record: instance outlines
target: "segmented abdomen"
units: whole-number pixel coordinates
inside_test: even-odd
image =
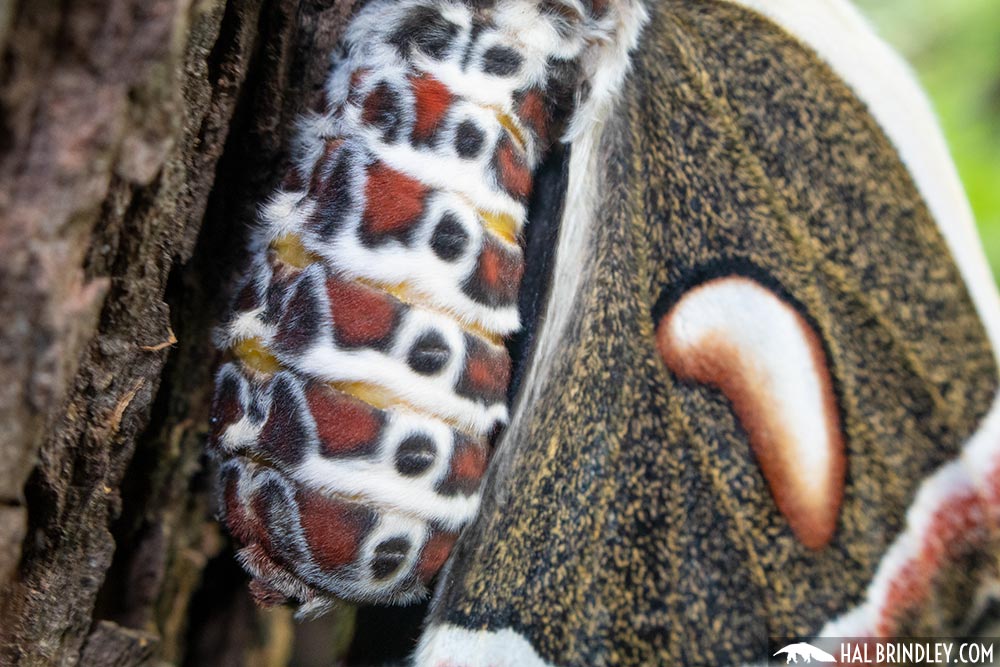
[[[251,267],[230,321],[219,333],[220,344],[235,357],[218,372],[211,447],[220,454],[223,517],[242,546],[239,557],[253,577],[252,590],[262,603],[298,600],[306,613],[322,610],[332,598],[403,603],[419,596],[446,558],[460,530],[476,513],[491,432],[508,417],[505,401],[511,363],[502,339],[519,328],[516,299],[523,268],[520,239],[533,168],[546,149],[553,120],[581,44],[568,36],[566,9],[553,14],[529,2],[500,2],[487,9],[471,9],[460,2],[409,1],[373,3],[351,22],[344,52],[327,85],[328,113],[305,120],[287,184],[263,209]]]

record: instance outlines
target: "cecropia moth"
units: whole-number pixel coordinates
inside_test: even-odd
[[[1000,508],[1000,408],[995,407],[1000,305],[960,186],[929,107],[902,62],[877,39],[846,0],[375,0],[353,17],[328,79],[326,112],[304,119],[286,184],[263,207],[250,269],[218,344],[233,354],[218,376],[211,447],[218,454],[223,514],[261,603],[297,602],[301,615],[320,613],[336,600],[409,604],[438,582],[415,659],[420,666],[739,665],[760,661],[774,637],[941,635],[968,632],[997,588]]]

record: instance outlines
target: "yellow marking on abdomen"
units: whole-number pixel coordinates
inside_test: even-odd
[[[518,146],[522,150],[526,150],[527,143],[523,132],[513,117],[506,113],[497,109],[493,109],[497,119],[501,126],[505,128],[510,134]]]
[[[264,346],[258,338],[240,340],[233,348],[234,353],[244,366],[261,373],[268,374],[273,374],[282,370],[282,366],[275,356]]]
[[[274,240],[271,244],[271,248],[275,251],[277,259],[282,262],[296,268],[303,269],[321,260],[319,256],[305,248],[300,237],[296,234],[288,233]]]
[[[379,410],[397,410],[401,408],[420,415],[429,415],[444,422],[453,429],[474,437],[478,435],[474,431],[454,419],[418,407],[402,399],[399,395],[385,387],[374,383],[362,381],[334,381],[327,384],[335,390],[348,395],[366,404]]]
[[[483,222],[484,228],[507,242],[511,244],[517,244],[517,222],[515,218],[508,214],[496,213],[482,209],[477,209],[477,213]]]
[[[423,293],[417,291],[408,283],[386,283],[365,278],[353,278],[355,282],[386,292],[401,302],[409,306],[414,306],[446,316],[456,322],[466,332],[484,339],[496,345],[503,345],[503,339],[499,334],[489,331],[478,324],[465,321],[455,312],[430,302]]]

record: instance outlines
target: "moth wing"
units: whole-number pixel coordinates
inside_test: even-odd
[[[418,665],[737,664],[763,658],[770,638],[836,634],[932,635],[966,630],[997,573],[996,548],[1000,438],[995,402],[1000,308],[957,178],[927,103],[905,69],[845,2],[694,2],[672,0],[653,4],[627,79],[606,122],[576,128],[552,287],[529,369],[492,467],[480,516],[463,536],[436,596]]]

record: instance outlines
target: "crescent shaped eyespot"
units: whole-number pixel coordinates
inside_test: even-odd
[[[791,303],[757,281],[739,274],[710,279],[685,293],[657,322],[656,344],[663,361],[677,377],[713,386],[725,394],[744,430],[777,505],[797,539],[810,550],[825,547],[833,537],[844,492],[845,448],[838,406],[828,360],[819,334]]]

